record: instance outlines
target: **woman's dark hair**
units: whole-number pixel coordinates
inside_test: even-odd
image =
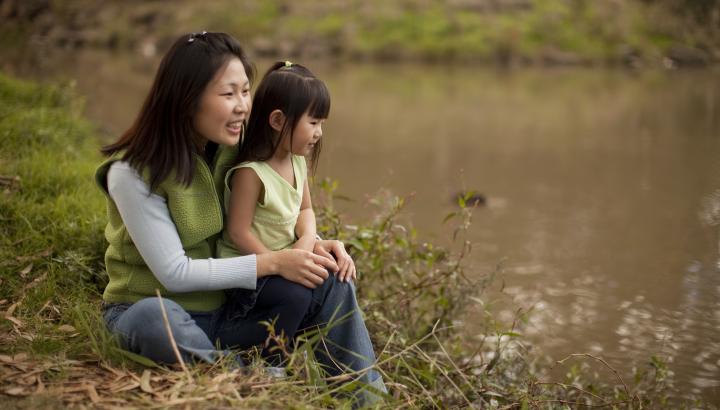
[[[286,62],[276,62],[267,72],[259,84],[254,96],[252,108],[243,142],[239,154],[239,162],[250,161],[265,161],[271,158],[277,149],[284,136],[289,135],[292,144],[292,132],[306,111],[312,118],[323,119],[328,117],[330,109],[330,97],[328,89],[322,81],[315,77],[311,71],[302,65]],[[276,109],[282,111],[285,116],[285,123],[279,134],[270,125],[269,116]],[[311,157],[312,170],[316,168],[321,148],[321,138],[315,144]]]
[[[122,135],[118,141],[102,148],[101,152],[108,156],[122,151],[122,159],[141,172],[148,166],[150,174],[150,186],[152,190],[174,172],[176,181],[188,186],[192,181],[195,164],[193,153],[197,150],[196,143],[197,136],[192,124],[192,118],[198,108],[202,94],[207,86],[221,68],[231,59],[237,57],[242,63],[249,81],[253,80],[255,69],[237,40],[225,33],[211,33],[204,32],[184,35],[177,39],[162,59],[151,88],[133,125]]]

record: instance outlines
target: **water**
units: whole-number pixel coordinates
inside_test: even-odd
[[[340,180],[340,193],[356,200],[342,205],[347,217],[356,222],[369,216],[366,198],[383,186],[401,195],[413,195],[406,213],[423,236],[442,242],[448,236],[441,220],[455,209],[450,198],[461,189],[476,189],[488,198],[488,206],[476,210],[469,238],[474,244],[470,271],[479,276],[490,272],[499,261],[504,261],[505,292],[522,307],[534,310],[524,331],[545,355],[557,360],[571,353],[587,352],[602,357],[628,377],[632,366],[644,367],[652,354],[670,358],[677,386],[687,393],[720,403],[720,275],[718,247],[720,208],[720,80],[717,70],[632,72],[606,69],[536,69],[504,71],[470,65],[456,66],[333,64],[309,64],[328,83],[333,99],[332,115],[324,130],[324,151],[318,174]],[[87,114],[109,135],[117,135],[131,122],[146,92],[158,60],[97,53],[52,57],[14,70],[25,75],[46,78],[75,78],[79,92],[87,97]],[[470,321],[466,327],[470,338],[480,327]],[[499,317],[512,320],[512,311],[505,311]]]
[[[703,224],[702,211],[711,212],[720,183],[720,78],[716,73],[699,71],[634,73],[608,70],[532,70],[504,73],[474,67],[438,68],[410,67],[343,67],[342,74],[330,76],[337,108],[328,126],[325,174],[341,179],[349,196],[358,197],[377,188],[378,181],[399,193],[415,192],[409,209],[420,231],[440,232],[442,216],[453,210],[449,198],[463,188],[478,190],[488,196],[490,206],[476,211],[471,237],[474,244],[473,259],[476,273],[488,273],[500,259],[506,261],[505,287],[519,305],[534,311],[525,332],[554,360],[575,352],[588,352],[605,358],[628,374],[633,366],[646,367],[652,354],[671,358],[670,366],[681,389],[720,403],[720,271],[718,267],[718,228]],[[510,324],[512,310],[500,315]]]

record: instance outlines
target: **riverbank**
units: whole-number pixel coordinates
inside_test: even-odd
[[[0,32],[0,43],[7,52],[41,58],[44,53],[59,50],[70,52],[79,48],[99,48],[115,50],[133,50],[148,57],[160,54],[179,33],[205,29],[233,33],[248,46],[252,54],[257,57],[348,60],[492,63],[506,65],[609,65],[676,68],[714,64],[720,61],[720,4],[714,1],[668,0],[650,3],[638,0],[596,1],[538,0],[456,0],[444,2],[421,0],[398,2],[349,2],[340,0],[291,2],[283,0],[238,3],[227,0],[201,3],[186,1],[174,2],[172,7],[162,2],[85,1],[63,2],[2,0],[0,10],[4,22]]]
[[[102,263],[104,215],[104,201],[91,179],[98,160],[96,130],[79,115],[81,105],[70,87],[36,85],[1,76],[0,81],[0,170],[2,222],[0,240],[0,339],[0,401],[9,408],[80,404],[102,407],[157,405],[211,405],[250,408],[265,406],[335,407],[339,405],[313,361],[301,352],[293,356],[290,379],[274,383],[257,371],[246,374],[221,367],[196,367],[187,373],[154,365],[120,350],[104,329],[99,315],[101,290],[105,283]],[[349,244],[363,276],[360,292],[383,372],[390,388],[389,407],[457,406],[536,407],[552,403],[599,405],[613,403],[623,407],[675,408],[679,405],[691,406],[672,387],[672,379],[662,358],[653,358],[648,366],[637,370],[634,381],[624,380],[600,359],[590,356],[572,357],[561,364],[569,369],[566,378],[553,379],[544,375],[546,368],[528,353],[528,347],[513,323],[504,324],[495,318],[489,306],[483,317],[483,339],[469,343],[461,339],[462,313],[470,297],[479,298],[492,282],[492,271],[477,281],[463,277],[468,249],[462,239],[472,213],[462,208],[450,219],[457,222],[459,249],[444,249],[421,241],[412,230],[402,228],[397,218],[404,200],[391,196],[376,201],[380,206],[374,223],[348,227],[334,209],[331,194],[336,186],[328,181],[318,184],[318,213],[321,230],[329,237],[339,237]],[[527,312],[518,312],[517,323],[527,317]]]

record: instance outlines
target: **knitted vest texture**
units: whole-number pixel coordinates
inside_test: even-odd
[[[106,269],[109,277],[109,282],[103,295],[104,301],[108,303],[134,303],[144,298],[157,296],[154,290],[158,289],[163,296],[173,300],[189,311],[209,311],[219,308],[225,301],[224,291],[205,291],[181,293],[172,293],[165,289],[147,266],[131,239],[115,204],[109,196],[107,190],[107,174],[112,163],[120,159],[122,155],[116,155],[100,165],[95,174],[96,181],[107,197],[108,223],[105,230],[105,236],[109,244],[105,256]],[[220,199],[216,186],[221,188],[223,180],[213,180],[213,170],[218,168],[227,169],[235,158],[236,148],[221,147],[216,154],[214,162],[215,166],[211,169],[200,156],[195,156],[195,165],[193,181],[187,187],[177,182],[172,174],[157,186],[153,192],[166,200],[170,215],[177,229],[184,250],[187,256],[194,259],[205,259],[214,257],[214,245],[223,227],[223,218]],[[149,183],[149,173],[146,169],[142,176],[145,181]]]

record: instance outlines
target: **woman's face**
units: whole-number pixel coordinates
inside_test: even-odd
[[[209,140],[221,145],[233,145],[238,143],[241,134],[243,123],[248,117],[251,107],[250,84],[243,65],[239,58],[233,57],[222,67],[218,70],[214,77],[206,87],[201,96],[198,109],[193,118],[193,128],[202,139],[201,143],[203,147]]]

